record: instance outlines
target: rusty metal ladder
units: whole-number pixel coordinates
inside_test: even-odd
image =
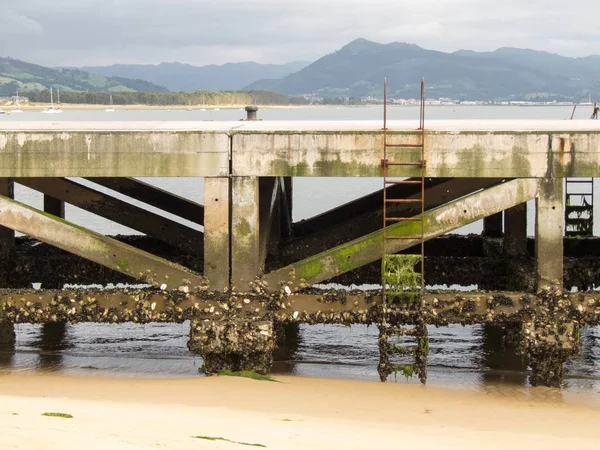
[[[427,355],[429,348],[429,342],[426,324],[422,316],[425,289],[424,268],[424,224],[425,202],[425,173],[426,165],[424,148],[425,142],[425,82],[421,80],[419,129],[418,142],[404,143],[391,143],[387,127],[387,80],[384,79],[383,146],[382,170],[383,174],[383,237],[382,282],[383,301],[379,337],[380,360],[378,370],[381,380],[385,381],[390,374],[400,372],[408,378],[416,374],[422,383],[426,383],[427,373]],[[398,240],[418,240],[420,248],[420,255],[396,255],[393,249],[393,243]],[[420,176],[406,179],[390,175],[390,167],[418,167]],[[411,309],[414,328],[409,328],[399,321],[400,314],[394,314],[394,310],[405,302],[404,308]],[[409,185],[418,186],[418,193],[412,191],[409,197],[392,196],[393,185]],[[414,359],[412,364],[392,364],[391,359],[393,355],[401,356],[412,355]],[[389,231],[388,226],[400,223],[417,224],[406,226],[409,232],[405,234]],[[399,342],[407,336],[416,341],[416,345],[398,345],[390,343],[390,338],[395,336]],[[408,206],[401,209],[411,215],[399,214],[398,205]],[[414,215],[414,210],[410,205],[418,206],[419,214]],[[410,150],[413,160],[407,160],[407,154]],[[419,150],[416,156],[414,150]]]
[[[594,196],[594,178],[566,178],[565,184],[566,199],[565,212],[565,236],[593,236],[593,218]]]

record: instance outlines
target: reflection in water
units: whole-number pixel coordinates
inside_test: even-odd
[[[15,353],[15,348],[14,344],[0,344],[0,370],[10,369],[13,365],[13,361]]]
[[[39,355],[38,366],[40,369],[52,371],[60,370],[63,358],[63,350],[68,348],[67,340],[65,339],[67,335],[67,323],[54,322],[41,325],[39,339],[35,344],[40,350]]]
[[[16,352],[0,350],[0,364],[12,366],[12,370],[35,370],[40,368],[67,373],[107,374],[123,377],[194,377],[202,363],[201,358],[190,353],[186,346],[189,334],[189,321],[181,324],[168,323],[152,324],[103,324],[83,323],[74,325],[52,324],[46,326],[22,324],[17,327]],[[526,382],[527,372],[520,356],[508,348],[501,331],[477,326],[452,325],[445,327],[429,327],[431,350],[429,357],[429,384],[460,387],[494,392],[502,389],[501,395],[551,397],[556,395],[554,391],[537,389],[529,393]],[[378,359],[378,327],[299,324],[282,329],[285,345],[280,346],[275,355],[274,373],[302,376],[378,381],[377,367]],[[568,362],[567,393],[586,393],[599,391],[598,347],[594,344],[600,339],[600,329],[592,328],[583,332],[584,347],[581,357]],[[418,380],[406,380],[400,377],[398,383],[418,383]]]
[[[523,356],[518,353],[518,349],[514,348],[514,343],[507,339],[507,331],[512,331],[498,326],[484,325],[480,330],[482,340],[483,360],[481,364],[484,370],[481,376],[483,385],[491,385],[499,383],[523,386],[527,384],[527,364]]]
[[[277,346],[273,354],[274,362],[273,369],[273,373],[286,374],[293,374],[295,371],[295,357],[301,342],[300,333],[300,325],[297,323],[289,323],[287,324],[275,324],[275,333],[277,342]]]

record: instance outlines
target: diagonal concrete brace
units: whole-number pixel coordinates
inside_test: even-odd
[[[28,206],[4,196],[0,196],[0,225],[22,233],[61,249],[125,274],[154,286],[161,286],[166,289],[186,288],[191,291],[195,289],[204,288],[206,284],[205,278],[199,274],[190,271],[184,267],[84,228]]]
[[[115,222],[156,238],[168,244],[180,249],[197,253],[201,251],[203,244],[203,237],[202,233],[179,223],[80,184],[64,178],[32,178],[16,178],[15,182],[46,194]]]
[[[381,259],[383,250],[383,230],[379,230],[277,270],[265,275],[263,280],[267,283],[269,292],[279,290],[281,284],[289,285],[292,290],[298,290],[304,287],[322,282],[338,275]],[[425,212],[425,240],[431,239],[536,197],[538,190],[538,181],[534,179],[515,179],[469,195]],[[387,227],[387,234],[391,236],[411,236],[420,234],[420,223],[408,221],[395,224]],[[420,240],[396,239],[388,247],[390,252],[398,252],[418,244]]]

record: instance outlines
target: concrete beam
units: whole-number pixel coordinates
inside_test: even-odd
[[[257,177],[232,177],[231,224],[231,284],[239,291],[243,292],[249,288],[249,283],[255,280],[260,271],[260,225],[259,202],[259,185]]]
[[[205,279],[200,275],[190,271],[183,267],[151,254],[140,250],[50,215],[45,214],[35,209],[4,196],[0,196],[0,224],[11,229],[22,233],[127,275],[155,286],[162,286],[166,289],[176,289],[186,285],[189,290],[205,287]]]
[[[381,216],[383,197],[382,191],[377,191],[354,202],[350,202],[327,212],[295,224],[294,229],[296,238],[282,247],[278,260],[283,264],[287,264],[380,229],[382,225]],[[428,180],[426,185],[425,202],[426,209],[433,208],[481,189],[489,187],[502,181],[501,179],[440,179]],[[389,216],[406,217],[420,213],[420,207],[418,203],[411,204],[396,204],[389,208]],[[420,198],[420,192],[416,192],[412,184],[413,190],[391,190],[388,198]]]
[[[94,177],[86,178],[90,181],[157,208],[195,223],[203,225],[204,219],[204,206],[187,199],[149,184],[133,178],[116,178]]]
[[[242,132],[233,136],[233,175],[278,176],[355,176],[378,177],[382,175],[381,161],[383,144],[381,131],[336,131],[295,132],[290,130],[278,132]],[[427,165],[425,177],[454,177],[458,178],[477,177],[486,178],[511,177],[543,177],[548,171],[548,151],[551,138],[549,134],[531,132],[427,131],[425,143]],[[417,143],[421,135],[417,130],[400,132],[389,130],[388,135],[390,142]],[[389,168],[389,176],[406,177],[419,176],[420,168],[395,166]],[[420,157],[419,149],[404,149],[406,161],[418,161]],[[597,151],[594,155],[596,164],[600,164],[600,155]]]
[[[325,212],[301,221],[294,224],[294,231],[295,235],[299,236],[317,231],[322,232],[323,228],[330,227],[347,220],[354,220],[357,216],[367,212],[382,209],[383,197],[383,190],[378,190],[374,192],[351,201]],[[393,185],[387,188],[388,198],[420,198],[420,185],[414,185],[406,184],[404,185]],[[449,188],[446,183],[453,180],[445,179],[427,179],[425,187],[427,192],[425,197],[427,203],[426,208],[439,205],[436,201],[434,205],[430,205],[431,199],[431,189],[437,186],[444,184],[448,189],[442,189],[438,191],[442,196]],[[464,180],[465,185],[471,180]],[[417,181],[415,177],[412,181]]]
[[[144,124],[137,121],[131,130],[121,125],[103,129],[89,130],[97,127],[79,128],[77,123],[70,123],[68,127],[52,127],[52,125],[34,124],[35,128],[25,129],[21,126],[14,130],[0,131],[0,176],[13,177],[149,177],[218,176],[227,175],[229,166],[229,137],[226,132],[160,131],[161,123],[142,131]]]
[[[267,274],[263,278],[272,292],[278,290],[280,282],[289,285],[292,290],[297,290],[307,285],[311,285],[325,281],[333,277],[378,260],[382,257],[383,245],[383,230],[372,233]],[[537,195],[538,185],[537,180],[519,179],[500,184],[425,212],[425,239],[428,240],[490,215],[504,210],[533,198]],[[387,235],[392,236],[413,236],[418,234],[417,229],[421,225],[417,222],[402,222],[387,227]],[[397,239],[387,246],[389,252],[398,252],[420,243],[416,239]]]
[[[264,122],[205,122],[50,122],[0,123],[0,177],[51,177],[224,176],[228,174],[230,158],[234,176],[381,176],[382,136],[380,121]],[[427,165],[425,177],[591,177],[600,174],[600,128],[589,121],[428,121],[425,143]],[[393,142],[416,143],[420,134],[414,121],[398,122],[390,121],[387,134]],[[395,167],[389,168],[390,176],[418,176],[418,167]],[[418,151],[405,151],[407,159],[419,159]]]
[[[361,293],[342,291],[314,291],[309,294],[296,294],[284,297],[274,304],[268,296],[252,295],[230,295],[220,296],[158,291],[154,289],[96,290],[67,289],[63,290],[29,290],[0,290],[0,318],[16,323],[83,322],[115,323],[130,322],[144,323],[153,322],[182,322],[188,319],[225,321],[229,319],[247,321],[269,318],[281,323],[331,323],[348,324],[359,323],[368,324],[377,323],[381,318],[380,311],[382,300],[381,291],[365,291]],[[487,291],[483,292],[442,292],[425,294],[423,316],[427,323],[441,325],[452,323],[469,324],[483,323],[496,324],[510,324],[523,321],[525,317],[535,314],[544,301],[534,294],[509,291]],[[600,325],[600,294],[593,292],[566,294],[562,299],[566,318],[571,317],[583,325]],[[399,306],[389,312],[397,319],[411,324],[417,317],[415,309]]]
[[[204,275],[209,281],[211,289],[222,291],[229,287],[230,279],[230,201],[229,197],[230,187],[230,181],[228,177],[204,177],[204,200],[206,212],[204,224]]]
[[[202,233],[186,226],[115,198],[69,180],[61,178],[20,178],[14,180],[18,183],[41,192],[48,196],[61,200],[115,222],[161,240],[169,245],[186,250],[193,249],[200,252],[202,248]]]
[[[563,237],[564,216],[563,207],[563,180],[559,178],[539,180],[539,193],[536,199],[536,224],[535,249],[536,273],[538,288],[551,287],[563,289],[563,266],[564,262]]]

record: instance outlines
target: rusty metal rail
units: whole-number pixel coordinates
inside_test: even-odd
[[[424,148],[425,142],[424,114],[425,100],[425,89],[424,78],[421,81],[419,127],[418,142],[391,142],[392,137],[388,134],[387,123],[387,80],[384,78],[383,145],[382,174],[383,178],[383,232],[382,289],[384,306],[379,329],[380,364],[377,369],[383,382],[391,372],[416,373],[424,384],[427,377],[426,360],[429,346],[426,322],[422,316],[425,288],[424,263],[425,171],[426,165]],[[405,328],[393,318],[392,312],[401,303],[409,303],[411,308],[419,319],[414,322],[414,328]],[[386,189],[389,184],[420,184],[420,196],[411,198],[392,198]],[[419,257],[395,255],[390,243],[397,240],[417,240],[420,248]],[[390,166],[412,166],[420,169],[420,179],[395,179],[388,174]],[[402,235],[388,233],[388,226],[399,222],[417,222],[419,226]],[[392,364],[390,357],[394,355],[410,355],[414,355],[414,364]],[[416,343],[409,345],[400,345],[390,344],[390,339],[394,335],[400,340],[404,336],[411,336]],[[413,209],[404,209],[405,215],[400,215],[394,205],[411,204],[418,205],[419,214]],[[418,161],[408,160],[405,149],[420,149]],[[415,271],[417,264],[419,268]]]

